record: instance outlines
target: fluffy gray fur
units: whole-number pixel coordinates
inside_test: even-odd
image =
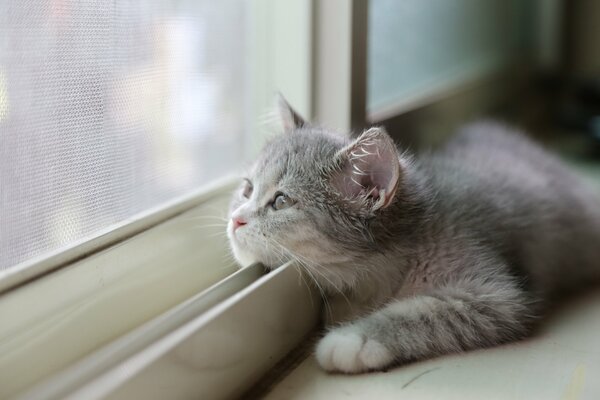
[[[398,151],[383,128],[371,128],[356,139],[306,123],[281,99],[285,133],[268,143],[250,170],[247,179],[233,197],[230,215],[244,224],[235,230],[231,220],[227,230],[234,254],[242,265],[259,261],[272,268],[294,258],[326,296],[325,318],[329,329],[316,348],[317,361],[326,370],[353,373],[384,369],[400,363],[517,340],[530,332],[532,321],[543,313],[547,298],[558,290],[572,288],[600,277],[600,204],[596,196],[556,158],[511,128],[492,122],[478,122],[465,127],[439,151],[415,158]],[[284,194],[280,209],[273,209],[273,202],[278,194]]]

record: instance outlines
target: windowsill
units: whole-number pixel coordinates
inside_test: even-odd
[[[319,368],[313,355],[309,355],[302,363],[275,385],[265,398],[270,400],[283,399],[403,399],[475,399],[600,399],[600,343],[597,338],[600,327],[600,290],[571,301],[550,317],[535,336],[524,341],[495,348],[448,356],[399,367],[383,373],[374,373],[354,376],[325,373]]]

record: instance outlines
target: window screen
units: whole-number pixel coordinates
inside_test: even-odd
[[[42,256],[91,237],[140,213],[185,194],[237,168],[243,157],[246,120],[247,79],[246,62],[247,13],[245,0],[198,1],[86,0],[2,0],[0,6],[0,272],[32,258]]]

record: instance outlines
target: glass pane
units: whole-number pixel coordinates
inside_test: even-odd
[[[247,9],[245,0],[127,1],[3,0],[0,6],[0,272],[34,257],[42,256],[96,235],[142,212],[194,190],[210,181],[237,169],[242,161],[247,122],[245,102],[248,85],[246,66]]]
[[[371,112],[404,100],[409,96],[444,85],[498,69],[512,62],[520,49],[527,46],[533,29],[529,15],[533,12],[534,2],[525,2],[518,0],[402,0],[371,0],[369,4],[368,45],[368,108]]]

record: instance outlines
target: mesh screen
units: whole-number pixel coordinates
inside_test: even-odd
[[[197,1],[87,0],[1,0],[0,9],[0,271],[82,240],[164,202],[184,194],[238,167],[242,156],[245,120],[244,103],[247,84],[245,64],[247,13],[244,0]]]

